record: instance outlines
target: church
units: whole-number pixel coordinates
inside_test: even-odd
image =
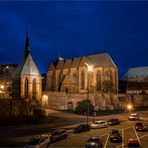
[[[19,65],[17,67],[12,75],[12,97],[15,98],[35,99],[39,100],[40,102],[42,95],[42,77],[32,57],[30,53],[30,49],[29,42],[28,33],[26,33],[25,53],[23,58]]]
[[[71,93],[84,93],[88,91],[89,88],[89,92],[112,92],[116,93],[118,90],[118,69],[111,58],[108,53],[104,53],[102,54],[91,55],[89,56],[77,57],[69,59],[64,59],[60,58],[50,64],[49,69],[47,73],[46,84],[46,91],[64,92]],[[92,70],[90,73],[88,70],[88,66],[92,66]]]

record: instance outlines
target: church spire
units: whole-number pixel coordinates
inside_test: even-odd
[[[29,32],[26,32],[26,36],[25,49],[25,57],[27,57],[30,52],[29,42],[28,33]]]

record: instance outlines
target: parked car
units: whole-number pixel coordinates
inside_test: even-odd
[[[126,147],[129,148],[141,148],[139,141],[136,139],[128,139]]]
[[[118,130],[112,130],[112,132],[110,134],[110,142],[117,142],[121,143],[122,141],[122,137],[119,132]]]
[[[108,121],[108,125],[116,125],[120,124],[120,123],[119,119],[111,119],[109,120]]]
[[[95,121],[95,122],[91,124],[91,128],[95,129],[98,128],[108,127],[108,125],[106,121],[102,120],[100,121]]]
[[[135,122],[135,127],[136,131],[146,131],[147,129],[147,127],[141,122],[137,122],[136,124]]]
[[[139,120],[139,115],[136,113],[134,113],[130,115],[128,119],[133,121],[134,120]]]
[[[67,131],[64,129],[55,129],[51,132],[50,137],[50,142],[52,143],[66,138],[68,135]]]
[[[86,144],[86,148],[101,148],[103,146],[102,142],[102,138],[96,136],[94,137],[89,138],[89,139]]]
[[[26,148],[45,148],[49,146],[50,140],[49,136],[47,135],[41,135],[41,136],[33,138],[23,147]]]
[[[81,124],[79,125],[75,128],[74,128],[73,132],[76,133],[78,133],[88,131],[90,130],[90,125],[86,124]]]

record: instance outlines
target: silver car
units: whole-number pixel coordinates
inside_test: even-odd
[[[48,147],[50,143],[50,139],[48,135],[41,135],[41,136],[33,138],[23,147],[26,148],[47,148]]]
[[[108,127],[108,125],[107,121],[102,120],[100,121],[95,121],[95,122],[91,124],[91,128],[95,128],[93,129],[99,128]]]

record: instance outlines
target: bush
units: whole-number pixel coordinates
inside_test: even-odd
[[[39,108],[35,108],[34,110],[33,108],[33,115],[37,117],[45,117],[46,115],[46,111],[43,109]]]
[[[77,103],[77,105],[75,111],[77,113],[83,114],[87,114],[88,108],[89,110],[89,114],[93,114],[94,110],[94,107],[89,99],[84,99],[86,100],[83,100]],[[89,106],[88,107],[88,105],[89,105]]]

